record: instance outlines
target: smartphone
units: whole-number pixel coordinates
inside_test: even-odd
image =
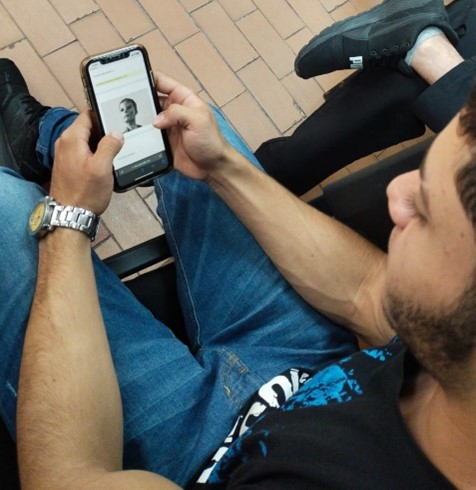
[[[125,140],[124,146],[113,161],[114,187],[115,192],[123,192],[166,173],[172,168],[173,159],[166,133],[152,126],[152,120],[161,110],[160,104],[148,55],[144,46],[138,44],[89,57],[82,61],[80,68],[87,101],[100,134],[102,135],[115,131],[121,132]]]

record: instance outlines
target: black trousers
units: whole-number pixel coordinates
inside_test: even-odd
[[[263,143],[255,154],[267,172],[297,195],[301,195],[344,166],[372,153],[423,134],[426,126],[436,132],[440,132],[463,106],[467,99],[476,76],[476,0],[457,0],[448,7],[450,22],[461,37],[457,48],[465,61],[431,86],[417,76],[412,78],[395,71],[383,69],[360,72],[330,96],[327,101],[300,125],[292,136],[276,138]]]

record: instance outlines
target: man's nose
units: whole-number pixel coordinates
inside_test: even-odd
[[[388,204],[390,216],[395,225],[400,228],[404,229],[415,215],[414,198],[419,186],[420,178],[419,171],[417,170],[411,172],[405,173],[397,177],[391,181],[387,188],[387,192]]]

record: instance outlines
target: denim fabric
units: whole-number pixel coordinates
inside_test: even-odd
[[[39,136],[36,148],[37,155],[42,164],[51,169],[54,159],[54,145],[56,141],[61,135],[63,131],[72,124],[77,117],[78,113],[69,110],[61,107],[53,107],[44,114],[40,122],[39,131]]]
[[[173,171],[155,182],[160,212],[171,248],[176,258],[179,293],[191,342],[190,348],[178,341],[168,327],[156,320],[93,253],[93,259],[100,301],[118,377],[124,406],[125,450],[124,463],[126,468],[144,468],[161,474],[184,486],[192,479],[230,431],[240,410],[249,398],[262,384],[289,367],[317,368],[351,353],[356,349],[352,335],[329,321],[307,305],[281,276],[254,239],[220,199],[205,184],[190,180]],[[22,343],[35,285],[37,262],[37,241],[27,233],[27,221],[32,208],[44,192],[40,186],[25,181],[12,171],[2,168],[0,172],[0,211],[3,225],[0,229],[0,268],[2,280],[0,286],[0,342],[2,349],[0,360],[0,413],[14,435],[17,386]],[[54,138],[75,118],[53,108],[43,117],[38,150],[46,158],[51,155]],[[251,153],[217,111],[217,119],[226,137],[257,165]]]

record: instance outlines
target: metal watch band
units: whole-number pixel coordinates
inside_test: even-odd
[[[95,239],[97,232],[99,221],[99,217],[90,211],[82,208],[71,206],[65,206],[55,203],[50,223],[51,227],[65,227],[80,231],[88,235],[92,241]]]

